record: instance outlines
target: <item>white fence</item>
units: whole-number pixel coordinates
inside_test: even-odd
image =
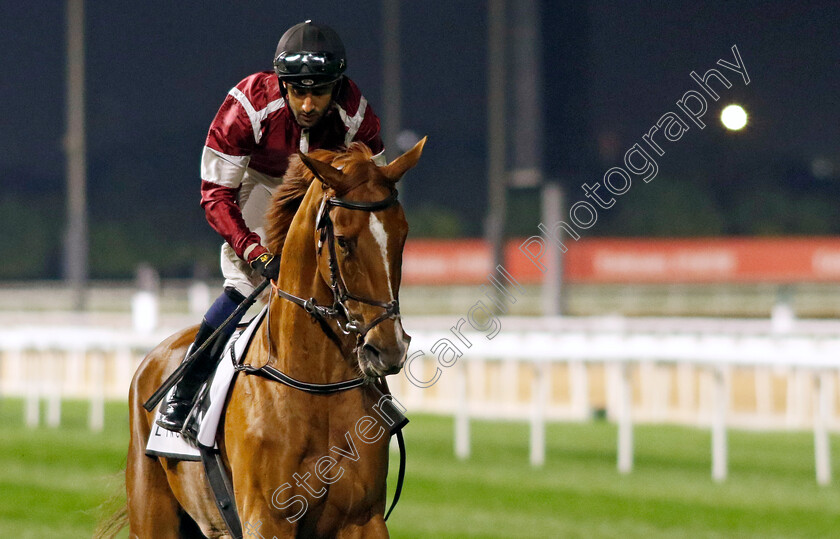
[[[438,372],[438,382],[426,388],[417,387],[403,374],[391,378],[392,391],[409,410],[455,415],[455,452],[461,457],[469,456],[469,418],[522,419],[531,422],[531,463],[541,465],[545,459],[545,422],[553,420],[590,420],[597,412],[618,423],[618,469],[624,473],[633,469],[633,422],[670,422],[712,428],[712,475],[717,481],[727,477],[726,427],[765,429],[814,429],[816,476],[821,485],[831,480],[828,432],[839,428],[837,409],[840,363],[840,323],[832,321],[791,321],[781,324],[765,320],[580,318],[500,318],[498,334],[491,339],[463,324],[460,338],[449,329],[457,323],[456,318],[406,318],[405,326],[414,338],[410,352],[425,351],[409,365],[415,381],[429,381]],[[91,400],[90,427],[102,428],[104,399],[125,399],[130,378],[145,353],[171,333],[168,329],[150,333],[85,326],[31,325],[0,330],[0,395],[26,398],[26,424],[39,424],[39,400],[47,399],[47,425],[60,424],[62,398],[82,398]],[[445,355],[441,364],[433,353],[444,338],[464,355]]]
[[[518,319],[500,319],[500,332],[490,340],[481,332],[463,332],[463,341],[439,319],[426,319],[414,325],[412,349],[428,352],[410,364],[414,384],[404,375],[392,382],[392,389],[407,409],[455,414],[455,454],[466,459],[470,452],[469,418],[527,419],[531,426],[531,463],[538,466],[545,461],[545,421],[550,420],[587,420],[600,411],[618,424],[618,470],[629,473],[633,464],[633,421],[668,422],[712,428],[712,477],[722,481],[727,475],[727,428],[772,429],[813,429],[815,438],[815,472],[820,485],[831,481],[828,431],[840,429],[837,410],[840,363],[840,324],[833,321],[686,319]],[[440,360],[432,352],[454,347],[465,353],[460,359],[448,354]],[[434,380],[436,372],[439,376],[432,387],[417,387]]]
[[[139,333],[134,331],[80,326],[54,326],[47,325],[9,328],[0,331],[0,396],[25,397],[25,423],[30,426],[37,426],[40,421],[40,400],[47,400],[46,424],[50,426],[59,426],[61,419],[61,400],[68,398],[90,400],[90,427],[95,430],[103,429],[105,399],[127,399],[129,384],[135,370],[147,352],[169,335],[165,332]]]

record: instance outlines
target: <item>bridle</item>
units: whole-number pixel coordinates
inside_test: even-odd
[[[356,348],[361,346],[367,333],[382,322],[399,316],[399,304],[397,299],[383,302],[355,295],[349,291],[342,275],[335,248],[335,239],[334,225],[328,213],[333,206],[354,210],[372,212],[386,209],[397,203],[397,190],[393,188],[385,199],[373,202],[354,202],[335,196],[324,195],[316,219],[316,230],[320,231],[317,252],[320,257],[325,242],[329,247],[330,288],[333,295],[333,304],[329,306],[319,305],[314,298],[304,299],[275,287],[278,296],[300,306],[320,324],[323,331],[343,353],[343,346],[341,340],[332,329],[329,320],[336,320],[338,326],[345,335],[356,333]],[[371,381],[364,377],[336,382],[321,384],[300,381],[282,372],[270,364],[254,367],[235,358],[234,347],[230,346],[231,354],[235,370],[269,379],[308,393],[326,395],[368,385]],[[395,492],[390,506],[384,516],[386,521],[399,500],[405,476],[405,445],[401,429],[409,421],[395,408],[399,421],[390,433],[396,434],[400,453],[400,464]],[[239,524],[239,519],[230,489],[214,486],[214,496],[230,531],[232,523]],[[349,299],[355,301],[382,308],[384,312],[363,327],[352,315],[346,304]],[[378,383],[388,392],[383,376]],[[265,328],[269,330],[270,324],[266,319]],[[272,341],[269,336],[269,356]],[[224,481],[215,481],[217,486]],[[347,323],[341,323],[342,316]],[[235,508],[229,511],[225,506]],[[242,537],[241,533],[232,536]]]
[[[328,249],[328,262],[330,273],[330,287],[333,297],[333,305],[319,305],[315,298],[304,299],[277,288],[277,295],[300,306],[316,320],[320,323],[325,332],[341,349],[340,340],[329,325],[328,320],[335,320],[339,329],[346,335],[355,334],[357,347],[362,345],[366,334],[382,322],[400,316],[398,299],[385,302],[363,297],[350,292],[342,275],[336,252],[334,225],[329,214],[331,207],[338,207],[360,211],[374,212],[389,208],[397,203],[398,191],[392,188],[390,194],[382,200],[370,202],[360,201],[351,201],[335,196],[324,195],[316,219],[315,227],[320,233],[317,250],[319,256],[325,243]],[[364,326],[353,315],[345,303],[349,300],[359,302],[383,309],[382,313]],[[341,317],[347,322],[342,323]]]

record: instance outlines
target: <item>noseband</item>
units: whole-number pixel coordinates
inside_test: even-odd
[[[330,306],[318,305],[314,297],[306,300],[288,293],[278,288],[277,295],[299,305],[320,322],[326,333],[328,327],[326,321],[335,318],[339,328],[345,335],[356,334],[357,346],[361,345],[368,332],[383,321],[399,317],[399,304],[397,299],[385,302],[359,296],[350,292],[342,275],[336,252],[334,226],[329,214],[331,207],[338,207],[354,210],[372,212],[386,209],[396,204],[398,192],[393,188],[388,197],[379,201],[370,202],[346,200],[338,197],[324,196],[317,214],[315,226],[321,232],[317,247],[319,255],[325,243],[328,247],[330,278],[329,286],[333,294],[333,304]],[[349,299],[383,309],[383,313],[366,325],[355,319],[346,304]],[[339,341],[335,335],[330,335],[331,329],[327,334],[335,341]],[[342,324],[340,318],[344,318],[346,322]]]

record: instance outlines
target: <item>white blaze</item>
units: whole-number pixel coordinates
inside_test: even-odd
[[[388,299],[393,299],[394,295],[391,286],[390,270],[388,261],[387,250],[387,232],[385,231],[383,223],[379,220],[375,214],[370,213],[369,226],[372,234],[378,245],[379,245],[386,273],[390,298]]]
[[[389,299],[394,300],[394,295],[391,283],[390,270],[387,247],[388,241],[388,237],[383,224],[373,213],[370,213],[369,226],[372,235],[379,246],[387,278],[389,294]],[[402,353],[402,357],[400,361],[401,366],[404,362],[408,343],[402,327],[401,320],[399,314],[394,320],[394,327],[396,342]]]

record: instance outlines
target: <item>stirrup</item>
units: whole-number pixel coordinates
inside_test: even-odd
[[[183,438],[193,441],[197,444],[198,437],[202,419],[200,416],[204,411],[202,408],[202,403],[210,389],[210,379],[204,381],[197,391],[193,399],[191,407],[179,431]]]

